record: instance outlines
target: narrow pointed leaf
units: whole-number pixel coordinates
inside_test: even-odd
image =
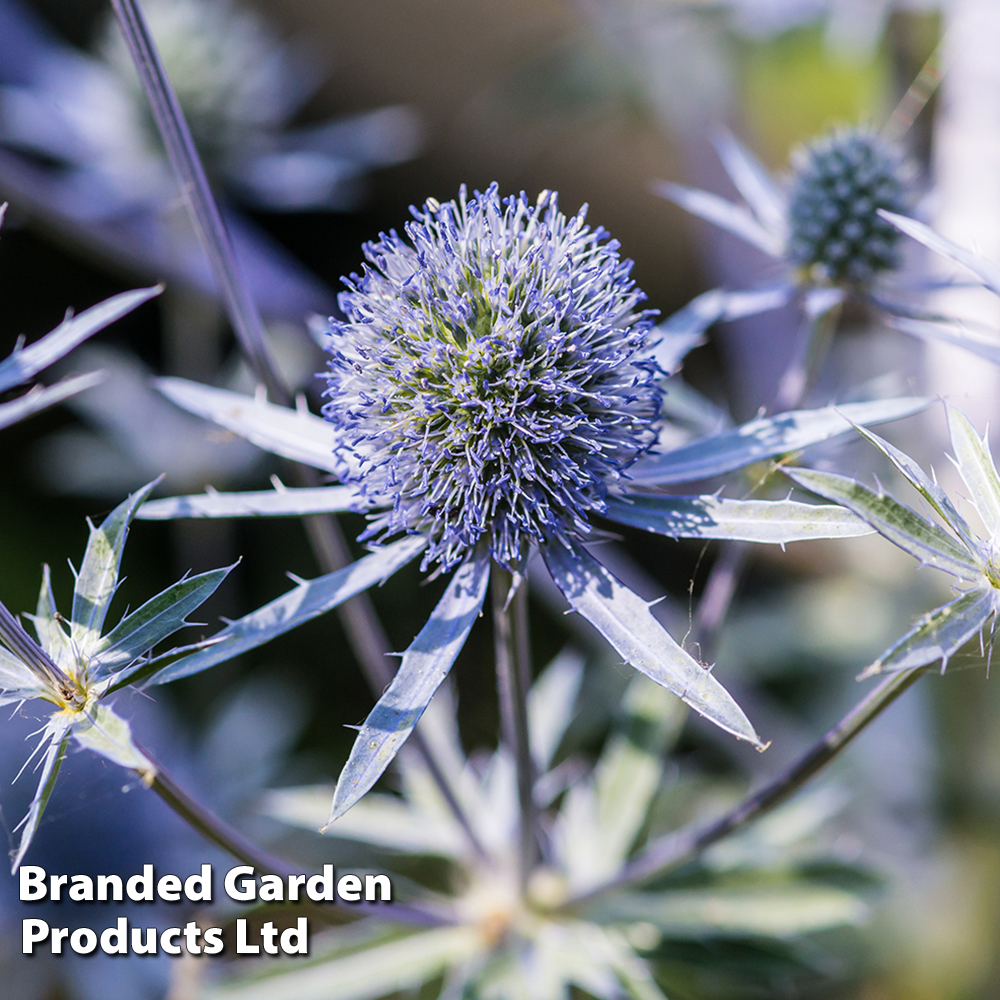
[[[162,285],[119,294],[85,311],[77,316],[68,318],[55,329],[37,341],[15,352],[0,363],[0,393],[26,381],[61,358],[89,337],[161,292]]]
[[[1000,295],[1000,265],[978,253],[967,249],[942,236],[929,227],[913,219],[881,209],[878,213],[905,233],[935,252],[969,269],[980,278],[984,285],[994,292]]]
[[[140,519],[153,520],[188,518],[215,518],[277,516],[301,516],[320,513],[330,513],[356,510],[367,505],[354,487],[344,486],[289,489],[234,493],[211,492],[199,495],[173,497],[146,502],[135,515]]]
[[[855,895],[839,888],[801,883],[766,886],[731,889],[711,888],[669,892],[629,894],[608,901],[591,915],[602,922],[649,922],[672,939],[734,937],[791,938],[840,926],[860,924],[868,917],[868,907]]]
[[[331,423],[306,411],[279,406],[260,399],[178,378],[164,378],[156,381],[156,387],[178,406],[228,429],[261,448],[287,458],[335,473],[343,471],[346,458],[334,455],[341,444],[337,431]]]
[[[31,619],[39,643],[56,664],[64,668],[66,664],[72,661],[73,655],[70,637],[56,617],[57,611],[51,585],[50,567],[46,563],[43,567],[43,577],[36,608],[36,613]]]
[[[649,339],[656,342],[651,355],[664,374],[670,375],[678,370],[682,360],[689,351],[704,342],[705,331],[722,316],[725,310],[725,293],[718,288],[701,294],[652,330]]]
[[[126,617],[99,641],[90,662],[96,677],[100,678],[121,670],[166,638],[186,625],[185,618],[205,602],[218,587],[232,569],[232,565],[182,580],[155,596]]]
[[[17,657],[0,645],[0,704],[7,704],[41,696],[47,689],[36,674],[32,671]]]
[[[921,495],[939,517],[954,530],[968,548],[975,551],[976,543],[971,529],[945,491],[933,480],[929,477],[913,459],[871,431],[859,426],[857,430],[861,435],[888,458]]]
[[[975,330],[960,326],[907,318],[895,318],[890,321],[891,326],[925,341],[947,343],[964,349],[996,365],[1000,365],[1000,344],[994,336],[987,336]]]
[[[649,485],[688,482],[722,474],[762,460],[797,451],[829,439],[852,429],[853,425],[875,424],[905,417],[925,409],[931,401],[917,396],[832,406],[814,410],[791,411],[771,417],[758,418],[731,430],[700,439],[668,453],[646,455],[628,470],[632,482]]]
[[[330,824],[344,813],[370,789],[385,770],[410,734],[454,662],[481,610],[489,578],[490,557],[486,550],[478,550],[466,559],[455,572],[444,594],[425,625],[404,654],[398,672],[362,726],[337,784],[329,820]]]
[[[785,231],[787,199],[760,162],[729,131],[721,131],[714,138],[713,142],[725,168],[737,189],[755,214],[769,231],[779,233]]]
[[[693,497],[657,496],[631,494],[622,499],[608,498],[605,516],[613,521],[676,538],[714,538],[780,544],[801,540],[859,536],[872,533],[873,529],[861,518],[840,506],[817,505],[785,500],[770,501],[725,499],[713,495]]]
[[[960,474],[970,493],[970,497],[991,537],[1000,537],[1000,478],[992,455],[985,440],[980,438],[968,418],[960,411],[949,405],[947,409],[951,441]]]
[[[948,659],[981,630],[995,610],[995,598],[991,587],[968,592],[929,613],[878,658],[861,676],[866,677],[874,674],[918,668],[940,660],[946,667]]]
[[[299,625],[330,610],[356,594],[387,578],[415,557],[426,546],[426,540],[420,537],[408,537],[380,548],[349,566],[313,580],[303,582],[281,597],[229,625],[212,637],[216,641],[210,646],[178,660],[153,677],[152,683],[160,684],[193,674],[261,645]]]
[[[27,814],[21,824],[21,835],[17,849],[12,854],[12,873],[16,873],[33,839],[42,816],[53,791],[65,753],[68,739],[68,723],[61,719],[50,719],[43,738],[48,744],[42,759],[41,772],[37,789]]]
[[[855,512],[885,537],[924,564],[933,566],[964,580],[977,581],[983,572],[970,553],[940,527],[926,520],[909,508],[887,495],[879,495],[853,480],[836,474],[797,468],[785,470],[787,475],[802,486]]]
[[[770,232],[753,215],[749,210],[711,193],[671,183],[660,182],[654,184],[653,189],[660,196],[675,203],[687,211],[728,231],[773,257],[780,257],[783,247],[783,239],[776,233]]]
[[[439,928],[409,935],[390,942],[362,949],[352,954],[288,971],[284,969],[254,979],[206,989],[205,1000],[371,1000],[418,987],[423,983],[436,978],[448,969],[463,964],[479,952],[483,946],[481,931],[473,925]]]
[[[663,688],[643,676],[636,676],[630,683],[622,703],[623,714],[617,723],[598,761],[594,774],[597,803],[597,823],[601,847],[595,883],[614,876],[627,857],[645,823],[648,811],[662,779],[665,754],[678,738],[687,714],[679,702]]]
[[[468,841],[463,831],[451,815],[431,815],[412,806],[409,801],[396,796],[371,793],[325,831],[327,836],[356,841],[401,852],[462,858],[468,855]],[[320,786],[280,789],[266,792],[260,808],[264,813],[285,823],[316,832],[327,820],[333,788],[325,785]]]
[[[700,435],[715,435],[732,424],[728,414],[708,398],[687,384],[679,376],[668,380],[664,383],[665,391],[661,408],[661,416],[670,422],[668,426],[674,431],[674,424],[685,424]],[[665,451],[670,449],[661,443],[660,448]]]
[[[548,769],[572,718],[574,708],[583,678],[584,657],[568,648],[562,652],[549,664],[532,685],[528,693],[527,706],[529,741],[533,760],[539,773],[544,774]]]
[[[92,527],[84,557],[77,577],[73,595],[71,633],[73,640],[86,655],[99,640],[106,614],[117,585],[121,558],[130,523],[136,510],[157,484],[157,480],[138,490],[112,511],[99,527]]]
[[[104,379],[104,373],[97,371],[69,378],[46,388],[37,386],[18,398],[0,405],[0,429],[4,428],[101,383]]]
[[[151,779],[156,773],[155,765],[134,745],[129,724],[105,705],[100,704],[83,721],[73,726],[72,735],[81,746],[123,767],[142,772]]]
[[[709,720],[740,739],[748,740],[760,750],[763,746],[745,714],[711,672],[696,661],[677,644],[652,615],[647,604],[622,584],[577,543],[555,541],[544,546],[543,555],[552,577],[573,608],[592,624],[631,665],[671,691]]]
[[[704,342],[704,332],[717,321],[730,321],[782,307],[795,295],[794,287],[788,284],[778,286],[740,291],[711,290],[700,295],[651,331],[651,339],[661,338],[654,348],[652,356],[662,371],[669,375],[677,371],[684,356],[693,348]]]

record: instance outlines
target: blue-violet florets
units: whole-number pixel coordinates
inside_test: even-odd
[[[645,297],[630,278],[631,261],[623,260],[604,230],[585,225],[585,208],[570,219],[559,212],[555,193],[543,192],[533,206],[524,195],[501,199],[494,184],[484,193],[442,204],[430,199],[405,229],[408,242],[392,231],[364,247],[368,265],[348,280],[339,301],[347,321],[332,321],[332,356],[324,415],[343,432],[344,445],[360,459],[344,475],[372,505],[389,508],[375,515],[363,538],[406,532],[424,534],[430,540],[425,562],[447,570],[485,535],[497,563],[511,568],[524,558],[530,543],[589,532],[588,515],[603,510],[607,489],[654,440],[660,400],[655,363],[644,357],[652,314],[636,309]]]

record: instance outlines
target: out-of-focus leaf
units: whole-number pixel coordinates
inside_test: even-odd
[[[926,225],[915,220],[880,208],[877,213],[902,231],[935,252],[969,269],[980,278],[984,285],[1000,296],[1000,265],[978,253],[964,248],[942,236]]]
[[[126,617],[100,640],[90,661],[96,677],[102,677],[120,670],[151,649],[158,643],[186,625],[185,617],[204,603],[215,591],[231,570],[232,566],[200,574],[180,581],[152,598]]]
[[[917,396],[832,406],[814,410],[791,411],[771,417],[758,418],[731,430],[700,439],[666,454],[651,454],[637,461],[628,471],[632,482],[647,485],[679,483],[703,479],[729,472],[761,460],[800,450],[850,430],[854,424],[867,425],[898,419],[917,413],[929,405],[929,400]]]
[[[206,1000],[369,1000],[416,987],[438,976],[446,969],[467,961],[482,948],[481,932],[472,925],[440,928],[413,934],[342,957],[296,969],[261,975],[254,979],[208,989],[205,993]]]
[[[136,514],[139,519],[157,520],[187,518],[214,518],[276,516],[301,516],[319,513],[343,512],[368,506],[356,488],[348,486],[286,489],[237,493],[220,493],[213,491],[200,495],[174,497],[151,501],[144,504]]]
[[[263,399],[214,388],[180,378],[163,378],[156,381],[157,388],[180,407],[214,422],[245,438],[259,447],[284,457],[335,473],[343,471],[347,458],[335,454],[341,443],[334,425],[303,409],[292,409],[268,403]]]
[[[46,388],[37,386],[18,398],[0,405],[0,430],[33,414],[41,411],[83,391],[103,382],[104,376],[102,372],[91,372],[66,379]]]
[[[101,704],[89,716],[87,722],[74,725],[72,734],[80,745],[123,767],[144,772],[151,777],[155,775],[156,768],[148,758],[138,750],[133,741],[129,724],[105,705]]]
[[[34,343],[15,352],[0,363],[0,393],[33,378],[35,374],[51,365],[89,337],[159,293],[163,286],[149,288],[119,294],[93,307],[74,317],[68,317],[57,328]]]
[[[787,500],[734,500],[713,496],[686,497],[631,494],[622,499],[608,498],[606,516],[611,520],[676,538],[711,538],[782,544],[799,540],[858,536],[871,533],[874,529],[858,516],[840,506],[814,505]]]
[[[47,745],[42,758],[41,772],[36,792],[26,815],[19,825],[21,834],[17,849],[12,854],[12,873],[16,873],[32,841],[45,808],[53,791],[60,767],[65,754],[68,737],[69,721],[63,716],[52,716],[46,725],[42,739],[42,745]]]
[[[101,630],[112,598],[117,586],[121,557],[131,521],[136,510],[158,483],[154,481],[137,491],[116,507],[97,528],[92,525],[83,560],[76,578],[72,608],[71,638],[83,655],[89,655],[100,640]]]
[[[790,301],[796,291],[789,283],[774,287],[739,291],[711,290],[697,297],[652,330],[651,339],[660,338],[653,348],[653,358],[662,371],[669,375],[677,371],[684,356],[692,349],[702,343],[705,331],[716,321],[729,321],[782,307]]]
[[[533,759],[539,774],[547,771],[571,720],[574,707],[583,677],[584,659],[578,652],[568,649],[560,653],[536,679],[528,693],[527,705],[529,740]]]
[[[353,840],[397,851],[451,857],[465,856],[467,846],[466,838],[455,822],[416,810],[398,797],[371,793],[325,831],[328,836]],[[265,813],[288,824],[316,831],[327,822],[333,790],[329,785],[275,790],[266,793],[262,805]]]
[[[760,750],[764,747],[744,713],[707,667],[702,666],[681,648],[650,613],[648,604],[623,585],[582,547],[568,540],[552,542],[544,547],[543,556],[552,577],[572,607],[594,626],[631,665],[671,691],[706,718],[738,738],[747,740]]]
[[[665,935],[674,938],[759,937],[791,938],[840,926],[861,924],[868,917],[868,908],[858,897],[842,889],[798,882],[783,885],[737,889],[713,889],[633,894],[610,899],[589,914],[602,922],[640,921],[651,923]]]
[[[198,672],[263,644],[291,629],[335,607],[352,596],[385,579],[414,558],[426,546],[426,540],[417,536],[410,536],[378,549],[347,567],[312,580],[299,583],[293,590],[229,625],[212,637],[213,644],[173,663],[152,678],[152,683],[161,684]]]
[[[645,822],[648,810],[662,777],[664,754],[678,737],[687,713],[666,690],[642,675],[631,680],[622,703],[623,715],[606,745],[596,766],[594,775],[597,800],[597,822],[601,846],[600,872],[596,881],[614,874],[628,855]]]
[[[981,569],[968,552],[940,527],[928,521],[890,496],[877,494],[851,479],[832,473],[797,468],[785,470],[791,478],[809,490],[845,506],[863,518],[885,537],[923,563],[952,574],[961,579],[973,582],[981,578]]]
[[[783,241],[780,236],[767,230],[749,210],[711,193],[671,183],[657,182],[653,186],[654,192],[664,198],[672,201],[687,211],[728,231],[773,257],[780,257],[783,249]]]
[[[601,928],[604,945],[601,949],[608,964],[612,968],[627,991],[632,1000],[667,1000],[657,984],[646,962],[638,957],[617,929],[609,927]],[[589,929],[592,925],[580,923]]]
[[[985,336],[977,331],[952,324],[945,324],[916,319],[896,317],[889,321],[889,325],[925,341],[933,341],[951,344],[964,349],[996,365],[1000,365],[1000,343],[993,337]]]
[[[876,674],[917,668],[941,660],[943,670],[949,658],[980,631],[997,608],[992,587],[973,590],[938,608],[921,618],[919,622],[879,657],[861,676],[866,677]]]
[[[674,377],[665,382],[665,392],[661,408],[661,415],[671,421],[678,422],[688,425],[700,435],[714,435],[732,424],[728,414],[709,399],[687,384],[679,377]],[[662,442],[658,447],[662,450],[669,450]]]
[[[337,784],[329,820],[332,824],[367,792],[386,769],[412,731],[460,652],[482,607],[490,574],[490,555],[481,546],[465,560],[455,572],[444,594],[425,625],[404,654],[398,671],[361,728]]]
[[[961,411],[949,405],[947,409],[951,443],[954,450],[959,473],[970,492],[970,497],[991,536],[1000,537],[1000,478],[986,439],[981,439],[969,420]]]
[[[786,198],[763,166],[749,150],[727,131],[719,131],[713,140],[720,159],[737,189],[755,214],[769,232],[782,233],[786,227]]]

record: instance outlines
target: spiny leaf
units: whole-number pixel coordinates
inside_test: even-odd
[[[264,400],[178,378],[164,378],[156,381],[156,387],[178,406],[214,422],[245,438],[259,447],[284,457],[335,473],[343,470],[346,458],[335,454],[341,443],[337,431],[331,423],[302,409],[293,409],[268,403]]]
[[[139,771],[151,778],[156,774],[156,766],[134,745],[129,724],[106,705],[99,704],[81,720],[73,725],[72,734],[80,745],[125,768]]]
[[[162,286],[121,293],[73,317],[69,317],[55,329],[37,341],[15,352],[0,363],[0,393],[27,381],[40,371],[48,367],[92,335],[162,291]]]
[[[842,504],[863,518],[882,535],[923,563],[950,573],[963,580],[975,581],[981,578],[982,569],[968,551],[937,525],[926,520],[909,508],[887,495],[879,495],[853,480],[836,474],[796,468],[785,470],[787,475],[804,487],[826,498]]]
[[[896,317],[888,323],[895,328],[926,341],[947,343],[964,349],[987,360],[993,364],[1000,365],[1000,344],[994,336],[986,336],[975,330],[958,325],[933,322],[922,320]]]
[[[99,527],[92,527],[85,553],[75,584],[72,608],[71,637],[83,655],[88,655],[99,640],[103,624],[117,585],[121,558],[130,523],[138,507],[160,481],[156,480],[132,494],[112,511]]]
[[[39,783],[28,812],[19,825],[22,830],[18,846],[12,854],[12,873],[16,873],[33,839],[44,811],[53,791],[67,746],[69,721],[59,715],[51,718],[46,726],[43,738],[43,744],[48,744],[44,752]]]
[[[543,547],[543,556],[552,577],[573,608],[592,624],[631,665],[671,691],[712,722],[741,739],[749,740],[758,750],[764,747],[744,713],[710,671],[697,662],[679,646],[650,613],[648,604],[623,585],[585,550],[574,542],[557,540]]]
[[[140,519],[155,520],[186,518],[217,518],[271,516],[301,516],[319,513],[330,513],[354,510],[369,505],[360,496],[356,488],[347,486],[272,490],[228,494],[213,492],[197,495],[173,497],[147,502],[139,510],[136,516]]]
[[[798,540],[858,536],[870,533],[874,530],[859,517],[842,507],[801,503],[793,501],[733,500],[713,496],[684,497],[629,494],[622,499],[608,498],[605,516],[611,520],[676,538],[711,538],[782,544]]]
[[[9,402],[0,404],[0,430],[33,414],[41,411],[100,383],[104,380],[104,373],[97,371],[66,379],[48,388],[36,386],[20,397]]]
[[[973,590],[938,608],[926,615],[876,660],[861,676],[866,677],[876,674],[917,668],[941,660],[943,670],[949,658],[974,636],[978,634],[996,609],[996,597],[992,587]]]
[[[337,784],[328,825],[342,815],[370,789],[388,766],[410,734],[454,662],[481,610],[489,578],[490,555],[481,547],[463,562],[455,572],[444,594],[425,625],[404,654],[398,672],[362,726]]]
[[[205,602],[218,587],[232,569],[230,566],[183,579],[152,598],[126,617],[100,640],[90,661],[96,677],[103,677],[120,670],[150,650],[161,641],[186,625],[185,618]]]
[[[310,581],[304,581],[286,594],[227,626],[215,635],[213,644],[173,663],[153,678],[153,684],[165,683],[198,672],[263,644],[306,621],[330,610],[349,598],[388,577],[415,557],[426,545],[426,540],[418,536],[412,536],[378,549],[347,567]]]
[[[970,497],[991,537],[1000,537],[1000,480],[994,460],[985,440],[980,438],[968,418],[960,411],[949,405],[947,409],[950,436],[959,472],[970,493]]]
[[[854,424],[867,425],[898,419],[918,412],[929,405],[930,400],[914,397],[831,406],[814,410],[792,411],[751,421],[731,430],[700,439],[665,454],[652,454],[638,460],[627,474],[634,483],[649,485],[689,482],[726,473],[761,460],[800,450],[850,430]]]

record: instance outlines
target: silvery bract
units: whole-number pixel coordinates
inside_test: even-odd
[[[0,603],[0,705],[38,700],[51,705],[38,745],[25,767],[38,756],[41,770],[37,790],[27,815],[22,821],[20,841],[12,855],[14,871],[18,868],[31,842],[51,793],[70,739],[124,767],[135,770],[151,781],[157,772],[154,764],[134,745],[128,724],[105,701],[120,688],[154,674],[184,653],[204,646],[204,642],[154,655],[152,649],[188,623],[185,618],[207,600],[229,572],[229,567],[185,578],[144,603],[105,633],[104,626],[110,603],[117,590],[121,558],[130,523],[137,508],[153,489],[155,482],[126,499],[97,527],[91,525],[90,538],[75,581],[71,615],[68,620],[57,611],[46,566],[35,615],[29,616],[38,641],[33,640],[9,611]]]
[[[545,814],[546,864],[535,872],[525,898],[517,890],[518,798],[514,763],[503,747],[475,768],[462,752],[453,705],[446,702],[425,731],[486,856],[477,853],[437,788],[420,768],[403,768],[403,796],[372,793],[326,833],[365,845],[367,857],[387,852],[386,864],[407,867],[430,856],[448,865],[450,890],[431,899],[443,926],[415,929],[378,921],[356,936],[316,936],[313,948],[323,957],[309,966],[256,976],[253,971],[206,994],[214,1000],[301,1000],[374,998],[444,978],[441,997],[521,998],[569,996],[574,985],[595,997],[662,1000],[664,995],[653,974],[657,950],[664,944],[782,939],[793,948],[813,934],[864,921],[868,908],[856,894],[836,885],[836,879],[802,879],[790,873],[789,862],[830,811],[829,792],[800,801],[768,827],[755,830],[753,845],[732,842],[727,856],[708,857],[695,884],[683,879],[650,890],[628,889],[586,904],[560,909],[568,899],[616,876],[641,841],[657,798],[668,812],[671,792],[664,792],[664,763],[681,732],[685,712],[665,690],[641,676],[632,679],[606,746],[593,768],[576,759],[561,760],[559,750],[571,722],[583,672],[581,658],[567,650],[541,673],[527,699],[536,804]],[[328,788],[288,788],[266,794],[264,810],[284,822],[314,830],[326,811]],[[713,965],[715,977],[726,977],[725,960]]]
[[[803,469],[788,470],[788,474],[801,485],[854,511],[885,537],[926,565],[943,571],[955,577],[956,598],[928,614],[877,659],[864,675],[918,668],[940,660],[944,671],[950,657],[984,628],[1000,607],[1000,479],[986,441],[980,438],[964,413],[949,405],[948,417],[955,464],[969,492],[969,498],[988,534],[982,539],[969,525],[949,496],[908,456],[870,432],[860,431],[891,460],[902,475],[915,487],[945,527],[928,520],[881,491],[875,493],[855,481],[835,474]]]
[[[777,543],[864,533],[863,522],[837,507],[662,495],[645,488],[706,478],[825,440],[857,423],[894,419],[924,407],[924,400],[890,400],[767,417],[665,453],[656,449],[664,424],[660,378],[730,304],[737,313],[742,299],[703,298],[653,332],[616,245],[578,216],[564,217],[550,192],[531,204],[524,196],[501,200],[495,189],[417,210],[404,238],[393,232],[365,248],[369,264],[341,297],[347,321],[333,322],[325,340],[332,354],[325,422],[309,414],[172,378],[160,384],[171,399],[272,451],[334,473],[344,485],[320,489],[178,498],[146,504],[141,517],[282,515],[367,510],[372,523],[363,537],[388,542],[355,566],[312,582],[317,597],[295,592],[220,632],[218,645],[173,666],[167,677],[200,670],[329,606],[327,591],[371,585],[422,551],[425,568],[456,573],[427,624],[404,654],[399,674],[364,724],[339,786],[332,817],[339,816],[372,786],[409,734],[456,657],[482,606],[491,563],[519,573],[535,547],[571,606],[599,630],[623,658],[728,732],[761,746],[750,722],[714,675],[675,642],[638,598],[584,548],[598,516],[674,537],[727,538]]]

